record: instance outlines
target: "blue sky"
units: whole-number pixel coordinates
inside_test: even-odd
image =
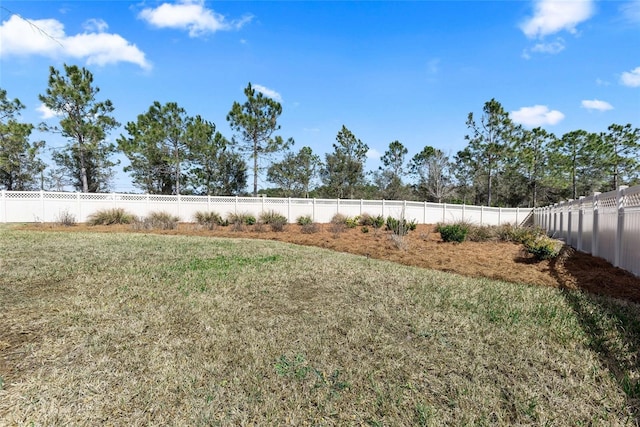
[[[41,105],[37,96],[46,90],[50,65],[61,69],[64,63],[85,66],[94,74],[94,84],[101,89],[98,99],[110,99],[115,107],[115,118],[124,125],[146,111],[154,101],[179,103],[191,115],[200,115],[216,124],[225,137],[233,136],[225,119],[234,101],[244,102],[243,90],[248,82],[283,103],[280,135],[296,139],[295,151],[308,144],[320,156],[331,151],[337,133],[343,124],[370,147],[368,169],[377,169],[380,156],[395,139],[405,144],[411,157],[428,144],[453,155],[465,146],[467,113],[480,114],[484,103],[495,97],[516,120],[528,127],[541,126],[557,135],[577,129],[600,132],[613,123],[640,125],[640,1],[420,1],[387,2],[289,1],[276,2],[208,1],[3,1],[0,7],[0,86],[27,106],[21,117],[28,122],[55,121]],[[119,172],[114,183],[114,191],[134,191],[126,174]],[[37,134],[33,137],[46,140],[50,148],[65,145],[58,136]],[[109,136],[113,141],[124,131],[120,127]]]

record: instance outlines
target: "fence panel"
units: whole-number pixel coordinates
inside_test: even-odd
[[[15,192],[2,190],[0,196],[0,222],[55,222],[65,213],[73,215],[78,222],[86,222],[90,215],[100,210],[115,208],[122,208],[137,216],[145,216],[152,212],[164,212],[177,216],[182,221],[193,221],[195,213],[201,211],[214,211],[223,216],[230,214],[247,213],[259,217],[262,212],[272,211],[282,214],[293,224],[299,216],[310,215],[315,222],[328,223],[337,212],[352,217],[364,214],[401,217],[421,223],[433,224],[441,222],[450,223],[463,220],[480,225],[497,225],[507,223],[522,222],[532,209],[512,209],[406,201],[327,199],[307,199],[219,196],[165,195],[103,193],[31,192]]]
[[[534,220],[535,224],[545,229],[551,235],[558,238],[566,239],[566,243],[581,251],[601,257],[615,265],[640,277],[640,186],[635,186],[631,188],[622,187],[618,190],[583,198],[577,201],[565,202],[542,208],[537,208],[534,213]]]

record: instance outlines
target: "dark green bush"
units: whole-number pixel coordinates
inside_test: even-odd
[[[453,242],[460,243],[464,242],[467,236],[468,232],[468,228],[465,224],[461,223],[454,224],[440,225],[437,227],[437,231],[440,232],[443,242]]]
[[[360,218],[361,217],[357,216],[352,218],[351,217],[347,217],[345,220],[345,224],[347,227],[348,228],[354,228],[358,226],[360,219]]]

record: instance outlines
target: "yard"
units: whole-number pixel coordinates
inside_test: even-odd
[[[4,226],[0,231],[0,425],[96,425],[486,425],[637,425],[639,409],[640,307],[636,304],[640,280],[590,257],[566,251],[557,261],[534,263],[515,243],[442,244],[433,230],[422,226],[398,244],[386,234],[353,230],[304,234],[291,225],[288,232],[201,230],[183,224],[176,232],[133,234],[126,229],[78,226],[63,230],[47,226],[27,230]],[[617,299],[580,290],[625,297]]]

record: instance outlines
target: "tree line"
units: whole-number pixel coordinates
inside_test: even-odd
[[[58,119],[58,125],[40,124],[38,130],[60,134],[68,144],[51,152],[52,165],[46,165],[40,158],[46,142],[31,140],[34,124],[20,122],[20,111],[26,107],[17,99],[10,100],[6,91],[0,88],[0,187],[9,190],[60,189],[68,185],[82,192],[108,192],[117,163],[112,159],[117,152],[123,153],[131,163],[123,169],[131,176],[133,185],[141,191],[156,194],[239,195],[245,194],[290,197],[353,198],[399,200],[413,200],[497,206],[540,206],[571,198],[640,183],[640,129],[627,125],[613,124],[599,134],[576,129],[559,137],[540,127],[529,130],[513,122],[500,103],[494,99],[485,103],[478,118],[471,111],[467,118],[467,146],[453,155],[428,145],[411,157],[401,141],[392,141],[382,157],[379,170],[366,172],[365,164],[369,147],[344,126],[337,133],[332,152],[325,153],[323,159],[308,146],[293,151],[295,140],[279,136],[282,104],[247,85],[244,102],[234,102],[226,118],[233,132],[230,140],[217,131],[215,124],[198,115],[191,116],[175,102],[155,103],[123,127],[125,131],[113,143],[107,140],[108,134],[120,125],[113,116],[114,107],[110,100],[98,101],[99,90],[89,70],[65,63],[63,72],[50,66],[48,88],[38,98]],[[258,189],[258,178],[263,171],[272,187]],[[251,192],[247,192],[249,175],[252,179]]]

